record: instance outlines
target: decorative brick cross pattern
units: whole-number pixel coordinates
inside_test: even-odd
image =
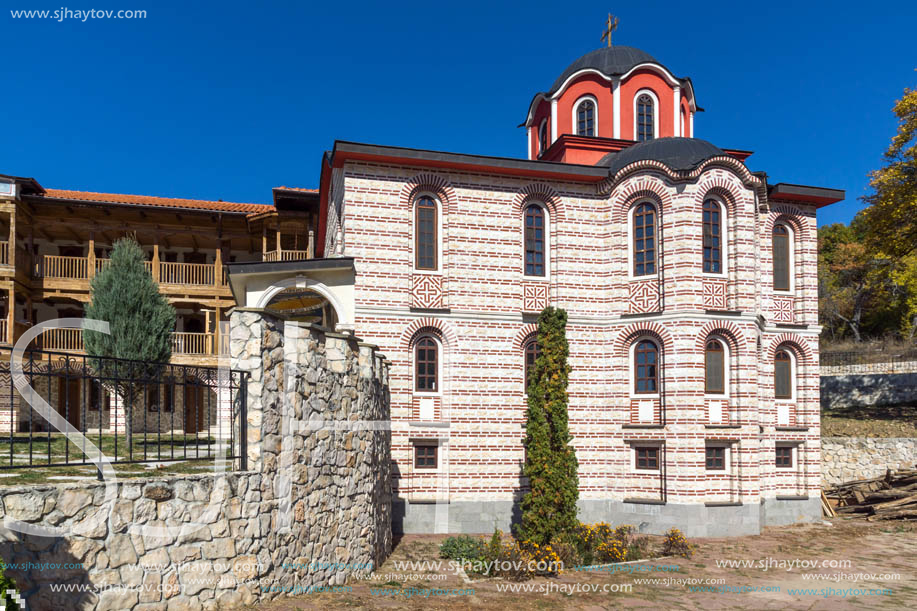
[[[793,298],[774,298],[773,302],[772,313],[773,319],[775,322],[794,323],[794,302]]]
[[[430,275],[414,274],[412,285],[412,307],[422,309],[442,309],[444,305],[443,288],[442,277],[437,275]]]
[[[659,297],[658,288],[655,283],[651,281],[645,282],[631,283],[630,288],[629,299],[630,313],[640,313],[655,312],[659,311]]]
[[[726,299],[726,286],[724,281],[703,281],[703,307],[707,309],[718,310],[724,310],[727,308]]]
[[[523,285],[523,311],[528,312],[540,312],[547,306],[547,285],[539,283],[528,283]]]

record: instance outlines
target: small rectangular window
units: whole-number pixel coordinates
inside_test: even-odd
[[[418,469],[433,469],[437,468],[437,454],[438,446],[434,445],[415,445],[414,450],[414,467]]]
[[[725,460],[726,448],[723,446],[706,446],[706,470],[725,470]]]
[[[779,468],[793,468],[793,446],[777,446],[775,450],[775,466]]]
[[[659,470],[659,454],[660,448],[657,446],[639,446],[634,448],[635,454],[635,465],[637,469],[644,470]]]

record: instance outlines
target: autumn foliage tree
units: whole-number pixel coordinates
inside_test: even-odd
[[[517,537],[542,545],[549,543],[555,535],[573,530],[577,524],[578,466],[568,427],[568,399],[567,390],[570,367],[568,363],[569,348],[565,333],[567,315],[564,310],[547,307],[539,316],[537,340],[539,351],[533,370],[529,375],[527,421],[525,446],[527,450],[523,473],[529,480],[530,490],[523,498],[521,524],[517,525]]]

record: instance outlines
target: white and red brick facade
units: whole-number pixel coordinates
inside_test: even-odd
[[[507,527],[525,486],[522,473],[525,408],[523,343],[534,334],[537,314],[547,304],[567,310],[570,351],[569,421],[578,460],[582,519],[642,524],[649,531],[674,525],[694,534],[757,532],[760,525],[817,518],[820,481],[815,209],[812,205],[768,200],[764,183],[735,158],[710,159],[691,173],[674,173],[658,162],[636,163],[601,182],[553,181],[359,161],[344,161],[334,172],[335,229],[330,250],[354,258],[356,335],[377,345],[391,360],[392,438],[396,497],[404,531],[485,531]],[[645,200],[658,207],[658,274],[635,279],[630,272],[630,210]],[[419,195],[433,196],[439,208],[439,268],[433,272],[414,269],[414,203]],[[548,274],[542,279],[523,275],[523,208],[532,201],[547,209]],[[703,274],[701,205],[713,195],[726,208],[724,274]],[[638,338],[652,338],[660,348],[659,392],[649,396],[633,394],[631,349]],[[793,292],[774,292],[771,280],[771,228],[778,219],[792,228]],[[440,384],[435,394],[414,392],[414,342],[429,335],[441,345]],[[704,346],[714,336],[728,345],[726,394],[704,396]],[[774,399],[774,355],[778,347],[793,352],[795,393],[789,402]],[[634,446],[659,445],[660,469],[652,471],[634,469]],[[438,444],[439,458],[436,469],[415,469],[412,450],[417,443]],[[705,465],[706,445],[727,446],[725,470],[709,471]],[[776,445],[792,445],[792,468],[775,467]]]

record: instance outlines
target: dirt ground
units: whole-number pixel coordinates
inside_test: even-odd
[[[903,405],[901,406],[877,406],[828,410],[823,410],[821,420],[821,437],[917,437],[917,405]]]
[[[372,579],[349,582],[352,591],[315,593],[285,598],[256,608],[265,611],[355,609],[474,609],[497,610],[524,609],[609,609],[627,607],[646,609],[827,609],[917,609],[917,522],[867,522],[861,518],[838,518],[828,523],[765,529],[763,535],[728,539],[693,539],[698,549],[690,560],[674,558],[638,562],[638,566],[677,565],[678,569],[665,572],[640,571],[629,574],[592,571],[566,571],[557,578],[539,578],[520,584],[529,591],[504,592],[509,582],[497,579],[476,579],[467,583],[462,576],[447,571],[411,570],[397,564],[406,561],[437,560],[437,549],[443,535],[407,535],[398,541],[393,553]],[[746,561],[745,567],[724,566],[722,561]],[[453,591],[444,595],[430,592],[433,588]],[[389,591],[378,593],[381,586]]]

